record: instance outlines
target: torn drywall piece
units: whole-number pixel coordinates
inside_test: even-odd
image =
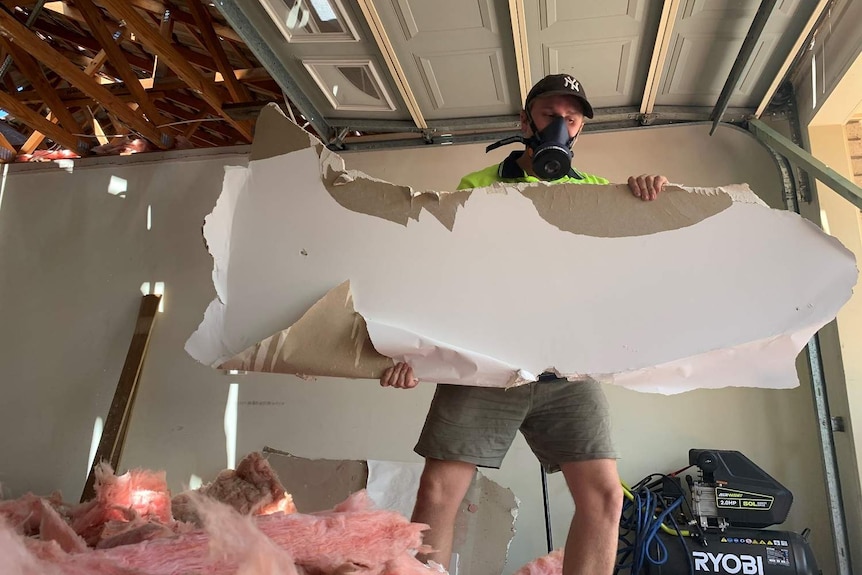
[[[367,493],[378,508],[397,511],[407,518],[411,517],[416,501],[420,478],[424,467],[424,463],[411,463],[387,461],[368,460],[368,470]]]
[[[607,186],[509,184],[470,192],[468,201],[455,200],[446,227],[401,187],[349,172],[364,198],[348,210],[328,191],[321,172],[344,168],[341,158],[315,145],[280,155],[263,154],[249,163],[246,178],[224,184],[237,197],[230,231],[206,229],[230,238],[226,283],[229,302],[211,308],[187,346],[196,360],[216,366],[297,322],[325,293],[349,279],[355,312],[363,317],[375,346],[375,326],[389,326],[391,341],[380,341],[377,351],[391,356],[431,354],[414,360],[418,379],[437,382],[447,369],[459,383],[510,386],[513,372],[525,378],[551,368],[570,378],[590,377],[645,391],[675,393],[695,388],[732,386],[789,387],[796,385],[795,358],[813,332],[834,318],[858,278],[854,258],[840,243],[794,213],[767,208],[745,185],[674,190],[646,204]],[[329,365],[354,365],[356,358],[354,339],[330,346],[313,373],[328,374]],[[391,190],[398,192],[398,216],[407,226],[367,214],[390,202]],[[297,128],[284,118],[265,122],[259,129],[282,131]],[[541,190],[538,203],[547,205],[538,210],[530,190]],[[458,196],[440,192],[441,205]],[[259,350],[254,363],[268,363]]]
[[[517,516],[518,502],[511,490],[503,487],[477,471],[460,506],[456,519],[453,540],[453,552],[459,555],[459,575],[478,575],[503,572],[506,563],[509,546],[514,536],[514,523]],[[409,463],[369,460],[367,489],[369,495],[379,508],[397,511],[406,517],[411,517],[423,467],[423,463]]]
[[[288,373],[312,376],[331,376],[351,378],[378,378],[386,368],[393,365],[393,360],[377,352],[369,339],[364,319],[355,311],[349,281],[345,281],[318,301],[292,326],[275,334],[252,346],[218,366],[222,369],[246,371]]]
[[[319,141],[306,131],[294,123],[289,121],[285,123],[286,118],[280,107],[274,103],[269,103],[261,110],[255,125],[254,138],[249,160],[253,161],[265,159],[282,155],[321,144]],[[271,124],[277,125],[279,129],[270,129]]]
[[[299,512],[304,513],[312,513],[329,510],[346,499],[350,495],[366,487],[369,474],[369,467],[366,461],[352,460],[312,459],[300,457],[266,446],[263,451],[270,465],[292,496]]]
[[[337,173],[331,172],[324,181],[326,188],[336,202],[349,210],[377,217],[406,226],[409,219],[417,219],[421,208],[413,202],[413,192],[409,186],[398,186],[371,178],[365,177],[361,173],[349,171]]]
[[[455,550],[460,552],[461,556],[459,575],[491,573],[502,573],[506,564],[510,546],[514,538],[516,522],[520,503],[511,490],[491,480],[478,471],[461,505],[456,522],[456,527],[454,540]],[[479,553],[469,551],[476,548],[488,550]]]

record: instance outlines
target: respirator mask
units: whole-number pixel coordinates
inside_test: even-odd
[[[486,152],[511,143],[523,143],[532,150],[532,166],[536,176],[543,180],[550,181],[559,179],[568,174],[571,168],[573,138],[569,136],[568,129],[565,118],[557,115],[543,130],[537,131],[534,122],[530,119],[530,125],[533,130],[533,135],[528,139],[520,135],[507,138],[487,146]]]

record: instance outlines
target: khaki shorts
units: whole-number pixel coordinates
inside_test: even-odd
[[[421,436],[415,448],[416,453],[427,458],[468,462],[484,467],[499,468],[515,436],[517,429],[521,430],[532,450],[548,473],[558,471],[561,463],[598,459],[617,459],[611,437],[608,404],[600,384],[592,381],[571,381],[556,379],[505,389],[438,384]]]

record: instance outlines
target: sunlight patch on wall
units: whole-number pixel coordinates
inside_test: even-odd
[[[60,159],[54,160],[58,167],[64,170],[69,173],[73,173],[74,167],[74,159]]]
[[[88,477],[93,465],[95,456],[102,436],[104,422],[101,417],[97,417],[94,423],[90,449],[88,457],[88,462],[85,474],[85,481]]]
[[[812,52],[811,57],[811,75],[812,83],[811,87],[812,91],[812,109],[816,109],[817,103],[817,67],[816,54],[814,51],[814,47],[815,39],[812,40],[809,50]]]
[[[236,464],[237,433],[238,413],[238,383],[230,383],[224,417],[224,428],[226,443],[227,469],[234,469]]]
[[[152,282],[146,281],[141,284],[140,289],[142,295],[147,295],[152,294],[161,296],[158,311],[163,312],[164,311],[165,289],[165,282]]]
[[[127,190],[127,180],[116,176],[111,176],[109,183],[108,189],[108,193],[122,197],[123,197]]]
[[[165,293],[165,282],[155,282],[153,290],[153,294],[161,296],[158,309],[159,313],[164,311]]]
[[[5,191],[7,179],[9,164],[4,164],[2,172],[2,177],[0,177],[0,209],[2,209],[3,198]]]

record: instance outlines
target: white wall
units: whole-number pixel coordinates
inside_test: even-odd
[[[77,498],[83,485],[93,421],[106,413],[127,349],[144,281],[166,281],[165,312],[158,316],[122,465],[166,469],[172,489],[180,489],[193,473],[207,480],[225,465],[224,413],[229,383],[240,382],[238,454],[270,446],[306,457],[419,461],[412,451],[434,389],[430,385],[406,392],[379,388],[374,381],[301,380],[295,377],[258,374],[227,376],[197,364],[181,349],[214,294],[210,277],[212,262],[203,245],[199,227],[219,196],[222,165],[245,163],[241,155],[172,160],[156,165],[123,162],[86,168],[80,161],[71,175],[56,168],[11,167],[0,212],[0,297],[5,317],[0,330],[0,365],[4,367],[0,408],[0,480],[15,494],[63,489],[69,499]],[[673,470],[685,465],[689,447],[740,449],[797,495],[786,529],[812,528],[814,550],[826,574],[834,570],[823,479],[809,387],[791,390],[734,389],[692,392],[671,398],[609,388],[623,479],[634,481],[651,472]],[[779,177],[769,155],[744,132],[723,127],[710,139],[706,125],[584,135],[576,146],[576,166],[621,182],[630,174],[658,172],[681,184],[710,186],[745,181],[771,205],[781,206]],[[481,145],[347,154],[348,166],[416,188],[452,189],[463,174],[500,160],[510,149],[486,156]],[[522,505],[506,574],[545,551],[539,466],[519,436],[501,469],[486,474],[514,491]],[[563,543],[572,507],[559,476],[550,478],[556,544]],[[128,179],[129,191],[125,200],[106,193],[111,174]],[[145,230],[147,205],[153,205],[153,230]]]

